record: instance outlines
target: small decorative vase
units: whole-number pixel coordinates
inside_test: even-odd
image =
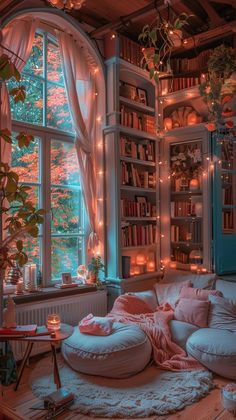
[[[3,311],[3,327],[6,328],[14,328],[17,326],[16,319],[16,313],[15,306],[16,306],[13,300],[9,295],[7,299],[7,304],[5,309]]]
[[[87,282],[90,284],[97,284],[98,280],[97,274],[92,272],[91,272],[89,276],[89,278]]]
[[[236,384],[234,383],[229,383],[223,388],[221,392],[221,396],[223,407],[227,410],[235,417],[236,415]]]
[[[6,283],[16,285],[21,277],[22,277],[22,273],[19,268],[18,264],[14,262],[12,268],[11,266],[6,277]]]

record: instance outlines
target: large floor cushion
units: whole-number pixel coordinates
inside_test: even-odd
[[[75,370],[86,374],[97,375],[114,378],[124,378],[135,374],[143,370],[150,360],[152,350],[150,341],[144,332],[137,326],[114,322],[112,334],[105,336],[95,336],[81,333],[78,327],[75,327],[74,332],[71,337],[64,341],[62,347],[62,354],[69,365]]]
[[[205,328],[197,331],[192,334],[187,341],[186,346],[187,352],[202,363],[205,367],[220,375],[232,379],[236,379],[236,334],[226,330],[219,329]]]

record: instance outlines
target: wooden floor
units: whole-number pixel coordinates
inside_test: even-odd
[[[41,401],[32,394],[32,393],[28,385],[28,379],[36,362],[35,359],[25,370],[21,383],[17,392],[14,391],[13,386],[5,387],[2,388],[2,397],[0,400],[0,420],[6,420],[10,419],[15,420],[37,420],[46,419],[45,411],[36,411],[31,408]],[[153,416],[148,418],[148,420],[231,420],[235,418],[223,409],[220,399],[220,389],[231,380],[215,377],[214,381],[217,387],[211,391],[209,395],[198,402],[173,415],[161,416]],[[75,414],[67,409],[67,410],[57,416],[56,419],[61,420],[87,420],[91,418],[85,415]],[[99,420],[105,420],[100,418],[99,418]]]

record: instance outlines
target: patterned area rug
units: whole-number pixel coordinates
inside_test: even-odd
[[[154,366],[150,366],[140,373],[128,379],[112,379],[80,374],[72,370],[65,362],[61,355],[58,358],[62,387],[75,394],[75,403],[69,408],[75,412],[92,415],[93,416],[110,418],[114,417],[127,418],[138,418],[147,417],[153,415],[162,415],[172,413],[182,409],[186,406],[192,404],[208,394],[210,390],[214,387],[211,373],[205,370],[185,372],[171,372],[158,369]],[[31,380],[31,387],[35,395],[41,398],[56,390],[53,380],[53,369],[51,357],[48,357],[39,361],[32,373]]]

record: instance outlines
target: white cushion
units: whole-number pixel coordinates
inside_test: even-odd
[[[236,282],[232,282],[225,280],[218,279],[216,282],[215,289],[221,291],[224,297],[236,301]]]
[[[236,334],[226,330],[207,328],[200,329],[192,334],[188,339],[186,345],[187,352],[209,369],[222,376],[232,379],[236,379]]]
[[[158,304],[156,294],[154,290],[146,290],[148,291],[136,292],[129,292],[126,294],[135,296],[141,299],[153,310],[155,310]]]
[[[232,300],[217,296],[209,295],[209,299],[211,303],[210,308],[208,320],[208,326],[211,328],[215,328],[224,329],[236,332],[236,301],[232,301]]]
[[[198,327],[194,325],[182,321],[172,320],[169,323],[170,330],[171,332],[172,340],[182,348],[185,350],[187,340],[191,334],[198,330]]]
[[[167,269],[165,273],[164,277],[160,282],[160,283],[164,283],[177,282],[189,280],[192,284],[194,288],[197,288],[210,289],[214,288],[214,284],[216,279],[216,275],[214,274],[198,274],[190,273],[187,271],[179,270]]]
[[[111,334],[107,336],[94,336],[81,333],[76,326],[71,337],[64,341],[62,345],[62,354],[69,365],[75,370],[87,374],[96,375],[114,378],[124,378],[135,374],[144,369],[150,360],[152,349],[151,344],[146,334],[138,326],[114,322],[113,329]]]
[[[181,289],[185,286],[191,286],[191,284],[188,280],[186,281],[175,283],[170,283],[160,284],[158,283],[154,285],[154,289],[156,293],[157,298],[159,305],[161,305],[165,303],[169,303],[174,309],[176,303],[178,300]]]

